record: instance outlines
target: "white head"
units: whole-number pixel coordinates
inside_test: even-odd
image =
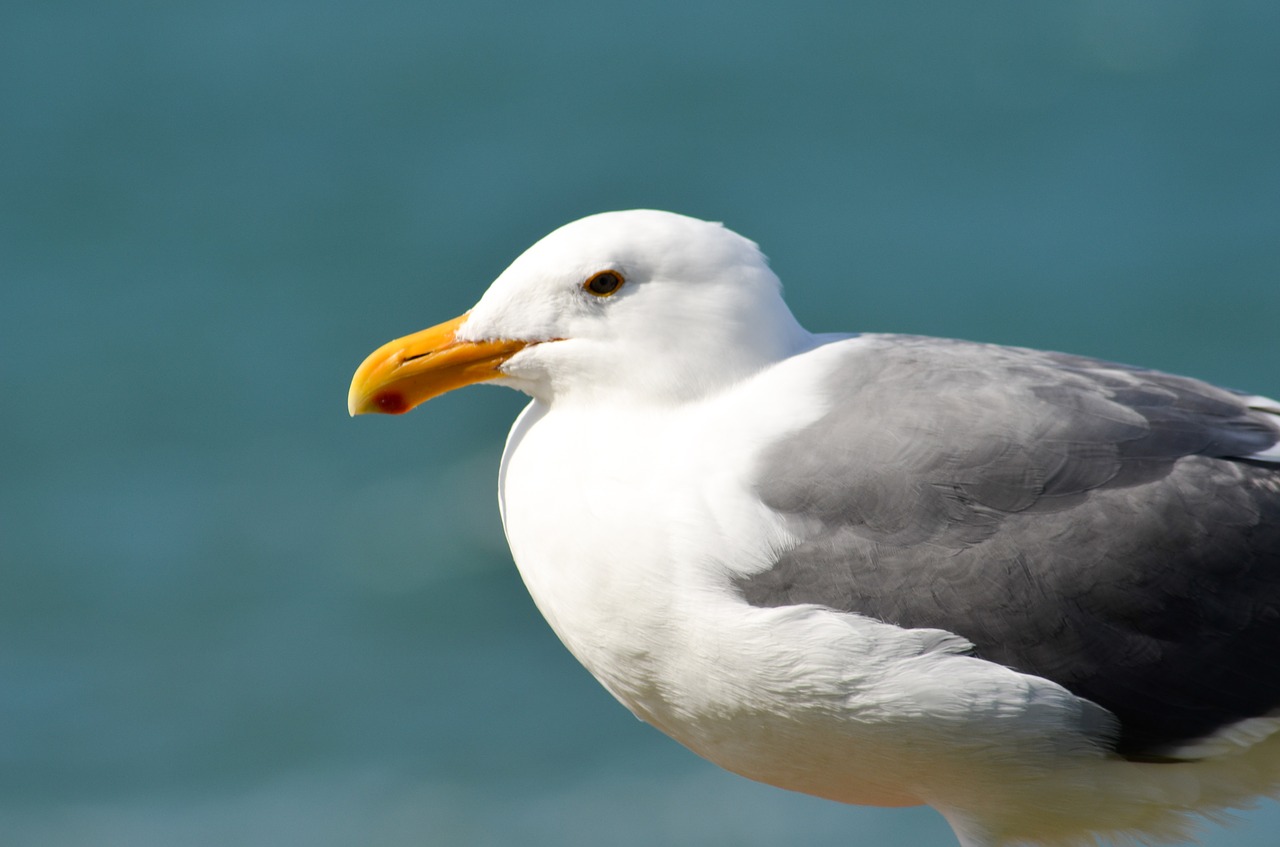
[[[491,380],[520,389],[548,403],[605,402],[636,404],[681,402],[710,394],[801,348],[808,338],[783,303],[778,279],[754,243],[717,224],[662,211],[639,210],[598,214],[563,226],[533,245],[505,270],[466,316],[387,345],[368,358],[357,373],[349,400],[352,411],[403,411],[434,395],[469,382]]]

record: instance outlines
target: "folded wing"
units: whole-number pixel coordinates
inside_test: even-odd
[[[975,656],[1053,680],[1115,713],[1123,727],[1116,750],[1133,758],[1161,757],[1233,723],[1280,709],[1280,407],[1196,380],[1063,354],[906,336],[863,336],[853,341],[829,385],[833,408],[814,424],[770,447],[758,469],[757,491],[768,505],[786,517],[798,542],[778,553],[771,569],[738,582],[747,601],[761,607],[813,602],[902,626],[946,629],[973,642]]]

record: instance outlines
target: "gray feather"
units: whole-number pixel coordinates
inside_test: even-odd
[[[767,505],[789,517],[800,543],[778,553],[774,568],[738,583],[747,601],[759,606],[817,603],[907,627],[936,627],[965,636],[982,658],[1048,678],[1112,711],[1121,720],[1120,753],[1148,758],[1238,720],[1280,709],[1280,678],[1274,658],[1280,651],[1280,466],[1246,460],[1280,442],[1275,417],[1249,408],[1243,396],[1196,380],[1063,354],[906,336],[863,336],[854,342],[828,388],[835,406],[819,421],[768,449],[758,470],[757,490]]]

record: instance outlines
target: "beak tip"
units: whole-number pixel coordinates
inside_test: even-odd
[[[401,392],[393,390],[381,390],[369,396],[360,396],[352,395],[348,401],[348,412],[351,417],[372,413],[396,415],[402,414],[410,410],[415,404],[410,402]]]

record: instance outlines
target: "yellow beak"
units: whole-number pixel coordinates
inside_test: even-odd
[[[401,414],[434,397],[459,387],[500,377],[499,366],[526,346],[527,342],[507,340],[474,342],[457,340],[455,332],[467,318],[465,314],[452,320],[387,343],[368,356],[356,371],[348,394],[348,409],[352,416],[367,413]]]

